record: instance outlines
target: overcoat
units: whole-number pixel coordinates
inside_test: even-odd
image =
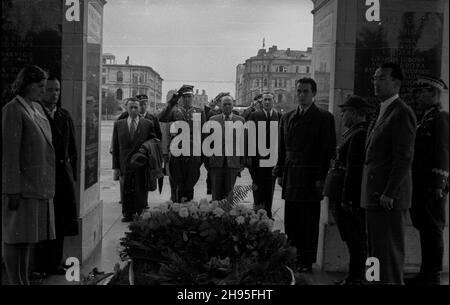
[[[313,103],[305,114],[301,115],[299,107],[286,113],[281,117],[280,122],[278,141],[278,161],[273,174],[278,177],[283,177],[282,194],[282,199],[289,201],[305,201],[312,202],[321,200],[322,196],[317,190],[315,185],[316,181],[324,181],[329,168],[331,158],[335,157],[336,147],[336,137],[334,119],[333,115],[329,112],[318,107]]]

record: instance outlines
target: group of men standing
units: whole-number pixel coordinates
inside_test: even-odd
[[[317,90],[316,82],[309,77],[296,80],[297,108],[282,115],[273,110],[274,94],[268,91],[256,97],[253,105],[241,116],[233,110],[234,99],[227,93],[221,93],[210,107],[203,109],[192,106],[193,86],[185,85],[175,93],[158,117],[145,119],[145,125],[138,114],[139,102],[128,101],[129,118],[120,120],[114,125],[113,146],[114,167],[123,172],[122,160],[128,152],[123,150],[120,156],[115,153],[117,147],[133,148],[154,136],[158,121],[168,123],[179,121],[187,122],[190,128],[189,143],[191,153],[197,143],[193,134],[194,114],[200,115],[202,127],[206,121],[217,121],[222,128],[228,123],[252,121],[266,130],[266,147],[271,147],[270,122],[278,122],[278,160],[274,167],[264,167],[260,164],[265,158],[257,151],[257,156],[225,155],[223,146],[221,156],[175,156],[169,153],[168,166],[173,202],[186,202],[194,199],[194,187],[200,178],[200,168],[203,163],[208,171],[208,189],[214,201],[229,198],[237,178],[245,167],[249,169],[253,182],[255,207],[264,208],[271,218],[273,195],[276,179],[282,188],[282,197],[285,201],[284,228],[291,243],[298,251],[298,272],[310,272],[316,259],[319,232],[320,204],[324,194],[324,186],[331,164],[339,164],[344,173],[339,195],[330,199],[333,214],[350,254],[349,275],[337,284],[359,284],[365,282],[365,263],[368,256],[377,258],[380,263],[380,281],[384,284],[404,284],[403,271],[405,256],[405,221],[409,209],[415,227],[419,230],[422,250],[422,266],[419,274],[407,283],[439,283],[439,273],[442,269],[443,247],[443,230],[445,223],[445,204],[448,191],[448,113],[440,109],[440,92],[447,89],[442,80],[420,76],[414,91],[425,112],[418,122],[415,113],[399,96],[404,74],[396,63],[385,63],[378,68],[372,79],[376,98],[381,102],[375,106],[356,95],[349,97],[341,107],[343,124],[346,128],[340,145],[336,147],[335,119],[331,113],[315,105],[314,100]],[[140,197],[141,204],[133,212],[141,212],[147,199],[146,193]],[[133,131],[133,121],[137,118],[138,132]],[[222,145],[227,141],[222,132]],[[124,215],[126,222],[131,215]],[[133,140],[133,133],[139,134]]]

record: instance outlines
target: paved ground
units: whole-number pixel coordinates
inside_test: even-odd
[[[119,255],[120,245],[119,247],[120,238],[124,236],[124,232],[128,229],[128,224],[121,223],[121,206],[119,203],[119,188],[118,181],[112,181],[111,158],[109,148],[112,131],[112,121],[104,121],[102,124],[101,147],[101,200],[103,200],[103,237],[101,245],[90,259],[84,263],[81,269],[81,273],[86,275],[94,268],[106,272],[112,272],[114,265],[121,262]],[[330,285],[335,281],[344,277],[344,274],[337,273],[323,272],[315,269],[312,275],[308,275],[305,279],[308,283],[318,285]],[[275,189],[273,207],[275,222],[274,228],[284,231],[283,219],[284,211],[284,205],[281,199],[281,188],[277,185]],[[149,200],[151,206],[160,204],[170,198],[170,190],[167,176],[164,180],[164,185],[161,195],[158,191],[150,193]],[[206,194],[206,170],[202,167],[200,179],[195,188],[195,196],[194,200],[199,200],[205,198],[211,199]],[[73,284],[66,281],[64,276],[52,276],[37,284],[52,285],[68,285]],[[237,184],[243,185],[247,185],[251,184],[250,176],[247,170],[242,173],[242,177],[237,179]],[[252,194],[249,194],[244,203],[250,206],[253,201]],[[443,283],[448,285],[448,274],[443,277]],[[2,283],[5,283],[5,279],[2,275]]]

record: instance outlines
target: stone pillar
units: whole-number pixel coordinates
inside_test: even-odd
[[[449,5],[447,0],[380,0],[380,21],[371,21],[366,18],[366,12],[373,5],[366,5],[365,1],[353,0],[312,0],[314,4],[313,67],[313,76],[318,84],[317,103],[334,114],[336,123],[336,130],[339,144],[343,128],[340,118],[339,105],[343,103],[348,95],[353,94],[361,95],[369,100],[373,100],[373,89],[370,79],[379,63],[387,60],[400,62],[407,76],[401,95],[408,102],[412,102],[409,89],[417,74],[431,74],[440,77],[448,84],[448,35]],[[335,223],[329,211],[327,202],[325,199],[322,203],[318,263],[326,270],[343,271],[347,268],[348,258],[344,243],[341,240]],[[420,263],[420,247],[417,233],[408,219],[406,238],[407,255],[406,260],[406,271],[416,271]],[[445,233],[444,269],[448,271],[448,218]],[[448,111],[448,94],[443,97],[444,106]]]
[[[102,203],[100,199],[100,147],[101,83],[103,12],[103,7],[106,2],[102,0],[85,0],[80,2],[80,12],[79,21],[69,21],[64,17],[62,27],[62,81],[61,96],[62,106],[70,112],[74,120],[76,139],[79,159],[78,170],[78,178],[76,186],[80,232],[78,236],[66,238],[64,252],[66,257],[76,257],[83,263],[101,243],[102,237]]]

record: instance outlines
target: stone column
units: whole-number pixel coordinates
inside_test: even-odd
[[[62,32],[62,81],[61,96],[62,106],[70,112],[74,121],[79,163],[77,173],[78,179],[76,185],[80,232],[78,236],[66,238],[64,253],[64,257],[76,257],[82,262],[86,260],[101,243],[102,237],[102,203],[100,199],[100,152],[101,84],[102,24],[104,0],[85,0],[80,2],[80,12],[79,21],[69,21],[63,15]]]
[[[314,4],[313,65],[313,76],[318,84],[317,103],[334,114],[338,139],[340,143],[340,134],[344,131],[340,118],[339,105],[343,103],[348,95],[353,94],[361,95],[369,100],[373,100],[373,88],[370,79],[379,63],[386,61],[395,61],[400,63],[406,74],[406,78],[401,95],[407,102],[411,102],[410,89],[416,74],[431,74],[442,78],[448,85],[448,35],[449,5],[447,0],[381,0],[372,2],[379,2],[379,21],[367,17],[367,12],[372,6],[356,0],[312,0]],[[318,263],[326,270],[344,271],[347,266],[348,258],[344,243],[341,240],[335,223],[328,209],[327,201],[323,200],[322,205]],[[406,271],[416,271],[420,263],[420,248],[417,232],[408,220],[406,239]],[[448,221],[445,236],[444,269],[448,270]],[[443,97],[444,105],[448,111],[448,93]]]

